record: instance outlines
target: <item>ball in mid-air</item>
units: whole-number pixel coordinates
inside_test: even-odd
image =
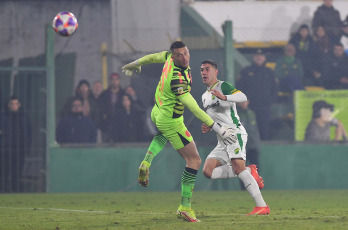
[[[71,36],[76,30],[78,26],[78,23],[76,18],[73,13],[67,12],[59,12],[54,19],[52,24],[53,28],[57,34],[67,37],[67,36]]]

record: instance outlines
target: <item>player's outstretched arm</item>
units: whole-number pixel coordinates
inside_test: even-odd
[[[225,127],[216,122],[213,121],[210,116],[203,111],[198,105],[196,101],[192,96],[190,93],[186,93],[177,98],[184,104],[185,108],[186,107],[200,120],[218,134],[226,144],[230,144],[235,143],[237,139],[235,130],[229,127]]]
[[[225,101],[236,102],[243,102],[247,101],[247,97],[246,96],[243,92],[239,91],[239,90],[232,94],[226,95],[222,94],[220,91],[213,89],[209,91],[211,92],[211,94],[216,96],[218,98]]]
[[[132,76],[133,72],[136,71],[139,75],[141,71],[141,66],[146,64],[159,63],[164,63],[168,54],[168,51],[163,51],[163,52],[151,54],[144,56],[130,63],[125,65],[121,68],[123,73],[124,71],[127,76]]]

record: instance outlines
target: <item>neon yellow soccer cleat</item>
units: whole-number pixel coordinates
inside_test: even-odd
[[[149,183],[149,169],[150,165],[149,162],[143,160],[139,168],[138,181],[140,185],[144,187],[148,187]]]
[[[200,220],[196,218],[194,210],[190,209],[192,208],[185,207],[181,205],[180,205],[177,211],[177,217],[185,220],[189,222],[201,222]]]

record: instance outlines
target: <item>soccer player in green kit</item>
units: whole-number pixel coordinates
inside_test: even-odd
[[[182,196],[181,203],[177,211],[177,216],[191,222],[200,222],[196,217],[194,212],[191,208],[191,199],[197,172],[201,164],[201,160],[194,141],[190,133],[184,124],[183,117],[184,108],[186,107],[199,119],[218,134],[225,143],[232,143],[236,142],[237,138],[234,130],[230,127],[221,126],[220,124],[215,122],[200,108],[195,100],[190,93],[192,81],[191,70],[189,66],[190,56],[189,51],[185,44],[179,40],[170,45],[170,51],[165,51],[158,53],[147,55],[122,67],[122,71],[126,73],[130,77],[134,71],[140,73],[142,65],[154,63],[165,63],[163,69],[161,77],[156,90],[155,97],[156,102],[153,108],[151,115],[152,120],[160,132],[153,138],[147,153],[139,168],[139,182],[142,186],[147,187],[149,182],[149,169],[153,158],[163,149],[168,139],[177,152],[183,157],[186,162],[186,166],[181,179],[182,191]]]

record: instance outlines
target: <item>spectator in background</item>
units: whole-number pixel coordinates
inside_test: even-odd
[[[329,57],[325,63],[323,72],[324,86],[327,89],[348,89],[348,58],[345,54],[344,49],[342,44],[339,43],[334,45],[333,52]]]
[[[98,103],[100,108],[101,116],[100,128],[102,132],[102,139],[104,143],[115,142],[119,142],[118,137],[119,137],[118,133],[120,132],[119,127],[119,112],[122,107],[122,97],[124,92],[120,85],[120,76],[116,73],[112,73],[109,78],[109,85],[108,89],[104,90],[98,99]]]
[[[264,52],[259,48],[253,57],[253,61],[252,65],[247,67],[242,70],[240,79],[237,83],[237,88],[246,94],[250,103],[250,107],[256,114],[257,121],[261,136],[262,140],[269,140],[269,130],[271,118],[271,105],[275,102],[277,98],[278,88],[276,81],[275,73],[269,68],[265,66],[266,58]]]
[[[244,101],[246,102],[237,103],[238,109],[238,113],[240,120],[240,121],[246,130],[248,134],[248,141],[246,147],[247,157],[247,161],[249,165],[252,164],[258,165],[258,169],[260,169],[259,161],[260,143],[260,136],[257,122],[256,115],[248,106],[249,106],[249,101]]]
[[[133,106],[136,107],[137,110],[141,111],[145,111],[145,107],[143,103],[140,101],[134,88],[130,85],[126,87],[125,92],[127,94],[131,97],[132,103]]]
[[[332,42],[336,42],[339,40],[342,23],[341,21],[340,12],[334,8],[332,4],[334,0],[323,0],[323,4],[316,9],[318,10],[315,11],[312,23],[313,30],[317,28],[319,26],[323,26]]]
[[[335,136],[334,141],[341,141],[343,138],[343,141],[347,141],[347,134],[341,121],[337,120],[337,119],[332,117],[332,113],[334,109],[334,105],[330,104],[323,100],[320,100],[313,103],[313,107],[312,119],[306,128],[305,139],[307,141],[327,142],[330,141],[330,127],[332,126],[336,127],[335,130]]]
[[[325,27],[319,26],[315,29],[314,34],[314,48],[313,52],[314,54],[312,59],[311,60],[311,69],[312,73],[311,78],[312,85],[317,86],[323,87],[323,71],[324,65],[329,54],[332,46],[332,44],[329,39],[324,28]]]
[[[153,97],[150,102],[148,107],[146,108],[144,120],[144,132],[145,140],[151,141],[154,136],[159,132],[156,126],[153,122],[151,118],[152,109],[156,102],[154,97]]]
[[[88,117],[84,115],[83,110],[83,103],[81,98],[77,97],[71,99],[70,110],[69,114],[65,115],[58,123],[56,131],[56,136],[57,142],[61,144],[76,143],[95,143],[97,136],[97,131],[95,123]]]
[[[348,19],[346,18],[347,19],[343,21],[342,26],[341,32],[340,43],[342,43],[343,46],[346,54],[348,54]]]
[[[143,135],[143,127],[144,125],[143,112],[141,111],[134,105],[130,95],[126,94],[125,93],[122,97],[122,107],[120,111],[120,129],[123,132],[119,132],[119,140],[122,142],[138,142],[144,140]]]
[[[93,95],[95,100],[97,100],[103,91],[103,86],[101,81],[95,81],[93,84],[92,89]]]
[[[63,117],[71,112],[71,105],[72,101],[76,97],[80,98],[83,103],[83,115],[92,119],[96,126],[99,124],[100,118],[100,114],[99,107],[96,100],[95,100],[89,83],[87,80],[83,79],[78,84],[75,90],[75,95],[67,99],[67,100],[61,113],[61,114],[60,118],[64,118]]]
[[[292,93],[295,90],[300,90],[304,89],[303,82],[304,74],[302,65],[300,60],[295,57],[296,53],[296,49],[295,49],[294,45],[289,43],[285,46],[284,51],[284,55],[280,57],[276,60],[276,65],[275,70],[276,76],[279,80],[279,90],[283,92],[288,92]]]
[[[303,67],[304,73],[304,84],[307,85],[312,85],[311,78],[312,73],[311,62],[314,57],[314,41],[310,33],[309,27],[304,24],[299,27],[297,34],[293,35],[288,43],[293,44],[296,49],[296,57],[300,60]]]
[[[21,108],[21,104],[16,96],[12,96],[8,103],[8,107],[4,114],[4,121],[2,129],[3,135],[3,154],[4,155],[0,156],[1,165],[0,176],[2,180],[0,184],[0,191],[9,192],[23,192],[24,190],[23,186],[20,179],[24,164],[25,158],[30,152],[31,143],[32,139],[32,135],[31,124],[27,115]]]

